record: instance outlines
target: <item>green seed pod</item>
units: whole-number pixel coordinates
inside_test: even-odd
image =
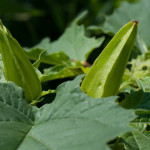
[[[108,44],[102,52],[98,58],[97,58],[82,82],[81,89],[90,96],[95,98],[104,97],[115,95],[118,93],[118,90],[125,70],[130,54],[136,38],[138,22],[136,21],[131,21],[121,28]]]
[[[10,33],[2,23],[0,19],[0,50],[2,57],[2,58],[4,65],[4,71],[6,80],[9,81],[15,82],[18,86],[22,87],[25,93],[25,95],[26,99],[30,102],[33,100],[37,99],[41,94],[42,90],[40,81],[32,65],[28,59],[24,51],[17,41],[14,39]]]

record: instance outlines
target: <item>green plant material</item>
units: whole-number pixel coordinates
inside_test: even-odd
[[[38,48],[34,48],[36,49],[33,49],[30,51],[26,53],[30,59],[35,60],[35,61],[39,58],[40,54],[44,52],[45,51],[46,51],[41,61],[41,62],[53,65],[61,65],[59,64],[67,65],[71,63],[71,59],[65,54],[62,52],[56,53],[50,54],[52,55],[47,55],[47,50],[42,49]],[[43,40],[45,40],[44,38]]]
[[[5,16],[9,17],[9,20],[26,21],[27,21],[32,17],[37,17],[42,16],[44,15],[44,11],[31,7],[28,6],[32,4],[29,4],[29,2],[23,1],[13,1],[5,0],[1,0],[0,3],[0,14],[3,18]]]
[[[39,79],[30,62],[26,56],[25,52],[24,51],[19,44],[12,36],[6,28],[2,23],[0,20],[0,49],[4,66],[4,70],[5,76],[7,81],[11,81],[15,82],[18,86],[22,87],[25,92],[25,96],[28,101],[30,102],[33,100],[37,99],[40,95],[42,91],[41,88],[41,84]]]
[[[127,108],[129,108],[127,107],[136,109],[136,114],[150,113],[150,112],[148,112],[150,109],[150,79],[149,77],[146,77],[142,80],[138,80],[138,84],[140,84],[140,89],[139,89],[135,91],[135,89],[133,92],[133,87],[131,87],[125,88],[123,92],[128,93],[130,94],[128,95],[126,100],[121,102],[123,106],[123,107]]]
[[[84,92],[88,94],[89,96],[97,98],[100,97],[105,97],[115,95],[119,92],[118,91],[126,66],[129,57],[135,40],[136,39],[137,29],[137,21],[131,21],[118,31],[118,32],[114,37],[109,43],[100,55],[95,61],[82,83],[81,88]]]
[[[128,134],[128,136],[126,135],[127,136],[123,136],[123,137],[125,141],[125,146],[126,150],[148,150],[150,146],[150,136],[149,129],[150,125],[149,123],[139,122],[141,121],[134,123],[132,123],[129,125],[135,128],[134,132],[133,130],[132,133]]]
[[[134,128],[134,130],[133,131],[122,136],[121,137],[124,141],[124,143],[126,150],[148,150],[150,145],[149,143],[150,139],[150,126],[149,121],[150,123],[149,117],[150,119],[150,112],[149,115],[144,115],[140,116],[134,121],[129,124],[130,126]]]
[[[88,72],[89,68],[89,67],[85,66],[88,64],[82,64],[81,62],[77,61],[72,61],[65,55],[63,56],[66,56],[68,63],[64,61],[62,65],[57,65],[44,69],[43,68],[43,73],[42,73],[37,69],[39,66],[42,60],[45,55],[46,51],[42,51],[40,55],[39,54],[39,58],[33,65],[35,68],[36,73],[37,73],[39,78],[41,82],[45,82],[53,80],[66,78],[73,77],[74,77],[81,74],[86,74]]]
[[[148,93],[150,92],[150,78],[148,76],[144,78],[140,80],[139,79],[139,83],[143,86],[143,90]]]
[[[130,126],[134,128],[134,130],[133,131],[122,136],[120,137],[123,139],[126,150],[148,150],[150,145],[150,126],[150,93],[145,91],[147,91],[147,89],[146,87],[150,86],[150,80],[147,76],[145,79],[145,82],[141,82],[139,81],[144,91],[144,94],[142,99],[140,103],[135,107],[134,107],[136,115],[137,113],[137,118],[129,124]],[[138,98],[135,98],[135,102],[137,100],[138,102]]]
[[[139,82],[141,85],[144,92],[144,94],[141,102],[137,107],[136,105],[136,109],[142,109],[148,111],[146,110],[150,110],[150,78],[149,77],[145,77],[143,80],[139,80]]]
[[[122,144],[112,144],[114,145],[110,145],[111,149],[112,150],[125,150],[124,147],[124,145]]]
[[[136,41],[135,46],[137,49],[138,51],[139,49],[140,54],[143,54],[148,52],[148,49],[144,41],[138,36],[137,37]]]
[[[61,79],[69,77],[74,77],[78,75],[87,73],[89,69],[87,66],[86,68],[82,66],[74,66],[70,67],[62,66],[55,66],[53,67],[49,67],[51,68],[44,69],[44,73],[42,75],[41,73],[40,80],[42,82],[44,82],[53,80],[57,79]]]
[[[106,20],[104,24],[101,28],[104,32],[109,33],[116,33],[119,29],[120,28],[127,22],[134,19],[139,20],[140,23],[138,35],[146,44],[148,47],[150,44],[150,30],[148,30],[149,28],[150,20],[148,19],[150,15],[150,11],[149,7],[150,5],[150,1],[148,0],[138,0],[140,1],[134,4],[126,2],[122,2],[119,8],[116,9],[112,15],[106,17]],[[137,10],[140,10],[140,13],[137,13]]]
[[[74,20],[72,24],[68,27],[64,33],[58,40],[51,43],[50,44],[49,38],[44,38],[39,44],[32,48],[31,49],[25,48],[25,50],[29,58],[33,60],[37,60],[39,58],[40,54],[46,50],[46,52],[40,61],[41,62],[50,64],[55,66],[45,70],[43,74],[38,73],[40,78],[41,82],[44,82],[52,80],[65,78],[68,77],[72,77],[76,76],[80,74],[86,73],[86,70],[84,66],[89,55],[94,49],[98,47],[103,43],[105,37],[101,37],[97,39],[93,38],[90,38],[84,35],[85,34],[84,27],[82,26],[77,25],[82,19],[85,15],[84,13],[83,13]]]
[[[136,59],[133,59],[127,64],[131,65],[130,70],[128,69],[127,68],[124,74],[122,82],[120,88],[120,92],[122,92],[122,90],[128,86],[133,87],[134,89],[134,87],[138,88],[139,87],[137,83],[137,80],[140,80],[140,82],[148,79],[146,79],[149,75],[150,77],[150,52],[147,52],[143,54],[138,56]],[[149,90],[150,92],[150,87]],[[148,90],[148,87],[147,88]]]
[[[127,123],[134,119],[135,115],[133,110],[127,110],[122,108],[115,103],[116,96],[106,98],[96,99],[89,97],[81,91],[80,86],[81,78],[84,76],[79,76],[75,80],[64,83],[58,87],[56,97],[53,103],[45,105],[41,108],[33,107],[26,103],[21,89],[12,83],[8,84],[0,84],[0,110],[0,138],[1,140],[0,145],[0,149],[10,150],[11,149],[25,150],[29,149],[36,150],[47,150],[51,149],[72,150],[92,150],[90,149],[99,150],[108,150],[108,147],[106,143],[114,138],[118,135],[130,130],[127,126]]]
[[[3,83],[1,82],[6,82],[5,76],[4,75],[4,67],[1,55],[0,53],[0,82]]]
[[[122,140],[123,138],[125,150],[140,150],[133,135],[130,131],[129,133],[125,133],[122,137],[121,135]]]
[[[135,107],[139,105],[139,104],[142,100],[143,96],[143,91],[144,90],[140,89],[136,91],[135,92],[132,88],[130,92],[131,93],[126,93],[126,91],[123,92],[125,92],[125,96],[124,100],[119,103],[121,106],[127,109],[135,108]]]
[[[93,38],[89,38],[84,35],[85,34],[84,27],[82,26],[77,25],[74,21],[65,31],[59,39],[51,43],[50,43],[48,38],[43,39],[38,45],[32,48],[25,48],[26,51],[29,58],[35,60],[37,60],[39,55],[43,50],[47,50],[47,52],[42,61],[43,62],[50,64],[56,64],[56,62],[54,62],[48,58],[50,57],[56,53],[64,52],[69,58],[80,61],[86,61],[88,57],[93,50],[98,47],[103,43],[104,39],[104,37],[101,37],[97,39]],[[57,59],[59,59],[58,57]]]
[[[36,60],[37,61],[33,63],[33,67],[38,68],[39,68],[41,62],[46,52],[47,51],[42,51],[40,55],[39,54],[39,58]]]

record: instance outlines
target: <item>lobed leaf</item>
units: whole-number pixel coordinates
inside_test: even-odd
[[[126,125],[136,116],[133,114],[133,110],[126,110],[122,108],[113,101],[117,98],[116,96],[112,97],[98,99],[94,99],[88,96],[82,92],[79,85],[83,76],[79,76],[75,80],[64,83],[58,87],[56,97],[53,103],[45,105],[39,109],[39,108],[29,106],[25,101],[21,89],[13,84],[0,84],[0,88],[2,92],[0,92],[0,108],[3,109],[0,113],[0,149],[11,150],[9,149],[27,150],[25,149],[40,150],[48,150],[52,149],[55,150],[59,149],[64,150],[84,150],[82,149],[91,150],[91,149],[98,150],[100,149],[105,150],[109,149],[106,143],[114,138],[118,135],[130,130]]]
[[[70,59],[72,59],[80,61],[86,61],[89,55],[93,50],[101,45],[104,40],[104,37],[101,37],[97,39],[93,38],[89,38],[84,35],[85,34],[84,27],[82,26],[77,25],[74,21],[65,31],[58,40],[54,41],[55,42],[50,43],[48,38],[43,39],[38,45],[30,49],[25,48],[26,52],[30,59],[36,60],[38,57],[41,51],[46,50],[47,50],[47,55],[45,55],[42,61],[51,64],[56,64],[56,60],[58,60],[58,58],[54,59],[54,63],[53,61],[48,59],[48,57],[50,57],[56,53],[58,53],[62,52],[68,56],[69,56]],[[60,61],[59,59],[58,63]]]
[[[31,128],[34,124],[34,116],[32,111],[32,107],[27,104],[25,99],[23,95],[25,95],[24,94],[21,88],[17,86],[13,83],[5,84],[7,83],[0,83],[0,128],[0,149],[11,150],[16,150],[24,138],[27,133]]]

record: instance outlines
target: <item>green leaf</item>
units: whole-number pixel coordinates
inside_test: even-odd
[[[136,142],[134,137],[132,133],[130,132],[128,133],[127,133],[120,137],[123,139],[123,142],[126,150],[140,150],[137,143]]]
[[[139,82],[142,86],[144,91],[146,92],[150,92],[150,78],[148,76],[140,80],[139,81]]]
[[[103,27],[103,29],[105,32],[109,32],[116,33],[120,27],[121,28],[126,22],[129,22],[131,20],[139,20],[140,24],[139,29],[139,34],[138,32],[139,37],[143,39],[147,46],[149,46],[150,44],[150,33],[149,26],[150,22],[148,18],[149,18],[150,14],[150,8],[149,10],[150,1],[148,0],[140,0],[140,1],[134,4],[133,4],[126,2],[122,2],[119,8],[116,9],[113,14],[107,17]],[[138,9],[141,12],[137,13]]]
[[[41,84],[36,73],[33,68],[32,65],[26,56],[24,51],[17,41],[15,40],[6,28],[2,23],[0,20],[0,49],[4,66],[4,70],[5,76],[8,81],[12,81],[24,89],[25,93],[25,95],[28,101],[31,101],[39,97],[41,93]]]
[[[135,45],[135,49],[136,47],[138,51],[139,49],[140,53],[140,54],[144,54],[144,53],[148,52],[148,49],[144,41],[138,36],[137,37]]]
[[[118,32],[108,44],[97,59],[96,60],[83,81],[81,86],[82,90],[90,96],[95,98],[100,97],[105,97],[115,95],[118,93],[118,90],[125,70],[134,42],[136,38],[137,30],[137,21],[131,21],[119,30]]]
[[[150,76],[150,52],[147,52],[143,54],[138,56],[136,59],[133,59],[127,64],[131,65],[130,69],[131,70],[127,69],[126,70],[123,77],[122,83],[120,87],[120,91],[121,91],[128,86],[131,86],[132,88],[136,87],[137,88],[139,87],[137,83],[137,80],[139,80],[139,83],[144,82],[149,84],[149,81],[145,81],[148,80],[148,76]],[[146,87],[145,88],[146,84],[143,84],[144,92],[147,87],[147,92],[149,87],[148,86]],[[149,90],[150,92],[150,89]]]
[[[126,94],[125,92],[125,99],[119,103],[121,106],[127,109],[130,109],[136,107],[138,105],[140,105],[138,104],[142,101],[143,95],[143,91],[144,90],[140,89],[136,91],[135,92],[132,88],[130,92],[131,93]]]
[[[148,53],[144,53],[143,55],[139,55],[136,59],[131,59],[133,60],[129,63],[132,65],[131,69],[132,75],[135,79],[135,80],[144,78],[150,75],[150,70],[149,72],[150,66],[150,52],[146,52]]]
[[[144,77],[144,81],[139,81],[144,91],[145,91],[143,97],[141,101],[134,109],[136,110],[135,113],[137,114],[137,118],[129,124],[130,126],[134,128],[134,130],[132,132],[127,135],[122,136],[122,137],[124,141],[125,146],[127,150],[134,150],[132,149],[139,150],[149,150],[150,144],[150,111],[150,94],[149,92],[150,80],[147,76],[145,79]],[[137,100],[138,102],[138,98],[135,98],[135,102]],[[148,90],[147,88],[148,86]]]
[[[150,144],[150,125],[149,116],[147,120],[147,121],[142,119],[142,117],[137,119],[129,125],[135,129],[130,133],[126,134],[120,137],[124,140],[124,143],[126,150],[149,150]]]
[[[43,51],[42,53],[41,51],[41,55],[40,53],[38,60],[37,58],[36,62],[33,63],[33,67],[38,68],[39,68],[40,64],[41,63],[44,56],[46,52],[47,51]]]
[[[98,99],[94,99],[88,96],[81,91],[80,86],[81,78],[84,76],[79,76],[75,80],[64,83],[58,87],[56,97],[53,103],[45,105],[39,109],[39,108],[29,106],[25,101],[23,97],[21,89],[13,84],[0,84],[0,139],[0,149],[11,150],[9,149],[25,150],[29,149],[36,150],[47,150],[51,149],[56,150],[56,149],[60,150],[92,150],[90,149],[99,150],[107,150],[109,149],[106,143],[114,138],[118,135],[130,130],[127,126],[127,123],[134,119],[135,115],[133,114],[133,110],[126,110],[122,108],[113,101],[118,97],[111,97]]]
[[[139,82],[141,85],[143,89],[144,93],[143,97],[140,104],[137,106],[136,105],[136,109],[139,109],[150,110],[150,78],[148,77],[144,78],[143,80],[139,80]]]
[[[149,113],[148,111],[150,108],[150,78],[148,77],[146,77],[142,79],[137,82],[139,83],[141,88],[137,90],[133,90],[133,89],[134,88],[130,87],[131,88],[129,92],[128,91],[126,92],[126,90],[125,88],[123,92],[125,92],[125,93],[129,93],[129,95],[125,95],[125,100],[124,100],[119,104],[122,106],[126,108],[132,108],[136,109],[136,115],[137,114],[141,114],[142,112],[142,115],[145,111],[145,113]],[[139,110],[137,109],[141,109]],[[137,112],[138,111],[138,113]]]
[[[13,83],[5,84],[7,83],[1,83],[0,86],[0,149],[10,150],[17,149],[18,145],[18,143],[21,143],[26,134],[34,124],[34,115],[33,115],[31,106],[27,105],[26,101],[23,95],[25,95],[24,94],[21,88],[20,88]]]
[[[133,131],[132,132],[132,133],[135,139],[137,145],[139,150],[148,150],[150,146],[150,135],[149,130],[148,128],[150,127],[150,123],[148,121],[147,123],[138,122],[136,123],[129,124],[136,129]]]
[[[75,23],[77,22],[73,22],[65,31],[58,40],[54,41],[55,42],[50,43],[48,38],[45,39],[41,41],[41,43],[34,47],[30,49],[25,49],[30,59],[36,60],[38,57],[36,56],[39,56],[39,50],[40,52],[43,50],[47,50],[47,54],[43,59],[42,61],[51,64],[56,64],[56,62],[48,59],[52,54],[62,52],[64,53],[72,59],[80,61],[86,61],[89,55],[93,50],[101,45],[104,40],[104,37],[101,37],[97,39],[93,38],[89,38],[83,34],[85,34],[85,33],[83,25],[80,26]]]
[[[64,65],[69,64],[71,63],[71,59],[65,54],[62,52],[55,53],[51,54],[49,54],[46,52],[46,55],[45,53],[41,61],[41,62],[54,65],[61,65],[59,64],[63,65],[62,64]],[[25,48],[26,53],[30,59],[35,60],[35,61],[39,58],[40,54],[44,52],[45,50],[47,51],[48,48],[43,47],[46,45],[47,45],[47,40],[49,44],[49,40],[48,38],[44,38],[38,45],[33,48],[31,48],[31,50],[27,48]]]
[[[89,70],[89,68],[86,68],[82,66],[74,66],[74,67],[72,66],[68,67],[60,65],[61,66],[56,66],[45,69],[44,68],[44,73],[40,75],[40,81],[43,82],[49,81],[57,79],[61,79],[69,77],[74,77],[81,74],[87,73],[87,70]]]
[[[88,64],[82,64],[81,62],[77,61],[75,61],[75,60],[71,62],[71,60],[69,60],[68,64],[65,64],[66,62],[64,64],[58,65],[53,66],[45,69],[43,69],[43,73],[42,73],[37,69],[39,66],[46,52],[47,51],[42,51],[40,55],[38,60],[32,65],[37,68],[35,68],[35,69],[41,82],[45,82],[53,80],[66,78],[70,77],[74,77],[78,75],[87,73],[89,69]]]

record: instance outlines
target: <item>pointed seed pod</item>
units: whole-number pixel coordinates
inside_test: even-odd
[[[19,86],[22,87],[25,93],[25,95],[26,99],[30,102],[33,100],[37,99],[40,95],[42,91],[41,84],[39,79],[32,65],[28,59],[24,51],[17,41],[14,39],[10,33],[2,23],[1,19],[0,21],[0,51],[2,56],[2,60],[4,64],[4,69],[5,77],[7,81],[11,81],[15,83]]]
[[[82,82],[81,89],[90,96],[95,98],[104,97],[115,95],[118,93],[118,90],[125,70],[130,54],[136,38],[137,32],[138,21],[131,21],[121,28],[108,44],[104,49],[98,58],[97,58]]]

